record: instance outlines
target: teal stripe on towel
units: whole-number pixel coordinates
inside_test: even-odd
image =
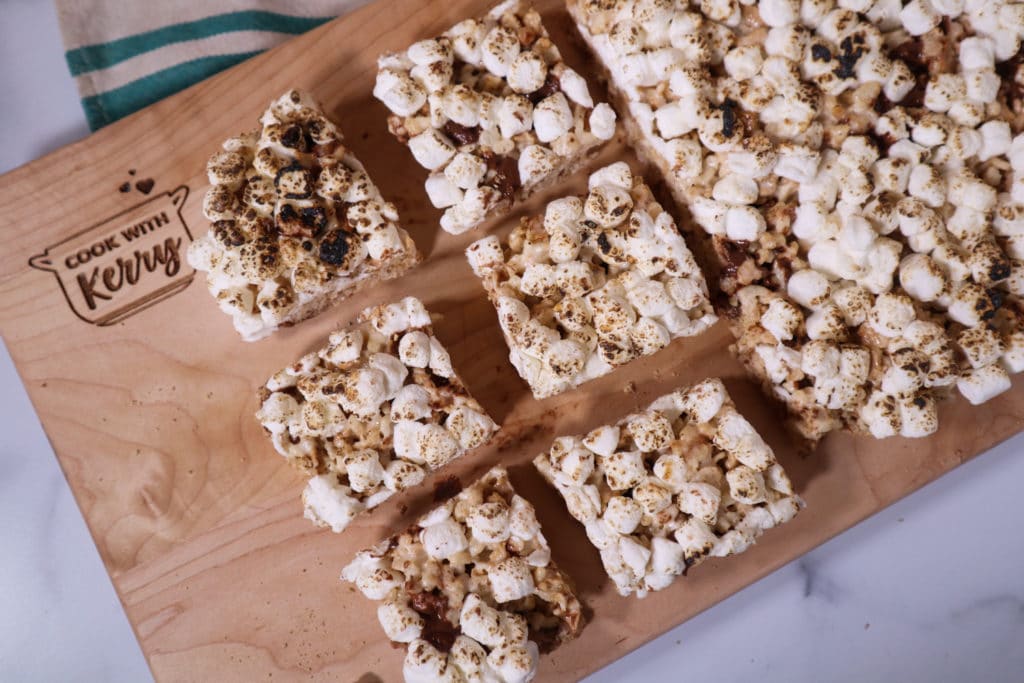
[[[203,57],[176,65],[139,79],[118,88],[82,99],[82,104],[91,129],[96,130],[134,112],[188,87],[214,74],[237,64],[261,52],[251,52]]]
[[[301,17],[265,11],[254,10],[221,14],[194,21],[175,24],[108,42],[82,47],[66,52],[66,59],[73,76],[105,68],[144,53],[169,44],[199,39],[227,32],[254,30],[275,32],[293,35],[304,33],[328,21],[334,17]]]

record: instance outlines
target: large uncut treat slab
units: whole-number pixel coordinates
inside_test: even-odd
[[[1022,5],[1001,3],[857,2],[766,0],[745,6],[726,1],[690,9],[654,0],[570,0],[569,7],[586,41],[601,60],[626,117],[626,127],[642,154],[659,167],[674,195],[704,232],[717,259],[722,289],[733,296],[731,318],[741,361],[773,394],[787,403],[800,432],[812,439],[843,425],[878,436],[926,436],[938,429],[937,401],[956,389],[975,405],[1011,388],[1009,376],[1024,369],[1024,147],[1019,52],[1024,23]]]
[[[306,518],[339,533],[362,511],[376,507],[395,493],[420,484],[427,474],[487,441],[498,427],[471,396],[453,369],[448,352],[433,335],[430,316],[419,300],[409,297],[399,302],[366,309],[354,325],[330,335],[329,345],[275,374],[260,391],[261,407],[256,416],[271,438],[275,448],[291,464],[311,477],[303,493]]]
[[[377,610],[378,620],[392,642],[408,644],[403,669],[404,679],[409,683],[444,681],[526,683],[535,677],[539,656],[576,637],[585,620],[570,579],[556,567],[532,505],[514,492],[504,467],[497,466],[451,500],[429,512],[407,530],[359,554],[342,572],[342,580],[354,583],[367,598],[381,602]]]
[[[407,233],[400,227],[395,206],[385,201],[357,158],[344,146],[342,134],[310,94],[293,89],[274,101],[260,119],[260,129],[227,140],[206,166],[210,185],[202,207],[212,226],[210,231],[190,245],[187,258],[194,269],[207,272],[206,284],[223,311],[231,316],[236,329],[247,342],[261,339],[281,327],[307,319],[370,283],[399,276],[420,261],[420,255]]]
[[[374,93],[392,112],[387,125],[394,136],[407,145],[417,162],[431,172],[425,187],[433,206],[445,209],[440,225],[451,234],[473,229],[489,217],[503,213],[536,190],[573,171],[614,134],[616,115],[607,103],[594,104],[585,79],[565,64],[536,12],[528,3],[511,0],[499,4],[481,18],[463,20],[437,37],[417,42],[404,51],[381,56]]]
[[[792,519],[803,505],[769,446],[737,410],[720,379],[711,379],[656,399],[646,411],[627,416],[614,425],[600,427],[585,435],[556,438],[550,450],[533,460],[539,472],[562,494],[571,515],[585,525],[588,538],[600,551],[602,563],[620,594],[642,596],[666,588],[679,576],[708,557],[722,557],[743,552],[766,530]]]
[[[485,237],[467,248],[467,257],[494,305],[510,352],[510,360],[538,398],[545,398],[605,374],[636,358],[654,353],[676,338],[700,334],[715,322],[704,277],[670,215],[661,208],[640,176],[634,176],[626,162],[619,162],[592,173],[587,195],[563,197],[548,204],[544,214],[524,218],[503,245],[496,236]]]

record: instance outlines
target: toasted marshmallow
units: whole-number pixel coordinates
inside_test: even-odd
[[[567,100],[563,93],[557,92],[538,103],[535,108],[533,117],[534,129],[538,139],[542,142],[550,142],[570,131],[573,124],[573,116]]]
[[[548,71],[547,65],[543,58],[537,53],[532,51],[518,53],[512,61],[508,68],[507,81],[512,90],[518,93],[527,94],[540,89],[544,84]]]
[[[423,618],[407,605],[392,601],[386,601],[378,607],[377,612],[378,620],[389,639],[395,642],[409,643],[420,637],[423,627]]]
[[[531,594],[534,589],[534,581],[529,567],[523,559],[518,557],[510,557],[490,567],[488,573],[488,577],[494,599],[500,603],[521,599]]]
[[[528,640],[525,644],[508,647],[504,646],[492,650],[487,657],[488,664],[502,680],[508,683],[527,683],[535,677],[539,659],[539,651],[536,643]]]
[[[897,337],[909,323],[915,319],[916,315],[911,300],[904,296],[891,293],[884,293],[877,298],[869,316],[868,323],[877,333],[885,337]]]
[[[606,103],[603,102],[596,105],[592,110],[589,117],[589,124],[591,132],[595,137],[601,140],[609,140],[614,137],[616,124],[616,112]]]
[[[957,387],[961,394],[973,405],[979,405],[1004,392],[1011,388],[1011,382],[1009,376],[1001,366],[995,365],[989,365],[984,367],[970,370],[957,380]]]
[[[467,548],[468,544],[462,525],[451,519],[447,519],[438,523],[427,526],[421,531],[420,538],[426,553],[431,557],[439,560],[446,559]]]
[[[429,170],[436,170],[446,163],[455,154],[455,150],[448,139],[433,129],[428,129],[422,133],[409,139],[409,148],[418,163]]]

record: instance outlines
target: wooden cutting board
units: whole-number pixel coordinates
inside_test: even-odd
[[[254,419],[256,388],[275,370],[321,344],[327,333],[366,305],[414,293],[444,317],[435,327],[472,392],[504,427],[496,441],[445,471],[467,481],[499,461],[510,466],[513,481],[536,506],[557,561],[574,577],[592,618],[579,640],[542,659],[539,680],[578,680],[1024,428],[1024,389],[1021,385],[979,409],[957,399],[942,407],[942,429],[930,439],[877,441],[834,434],[811,456],[801,456],[778,427],[778,411],[748,382],[726,350],[730,338],[723,324],[566,395],[536,403],[510,366],[493,311],[462,257],[463,248],[482,233],[455,237],[441,233],[421,186],[425,174],[385,131],[385,108],[370,97],[377,55],[435,33],[488,7],[481,0],[381,0],[145,110],[0,179],[0,328],[156,677],[161,681],[265,680],[399,681],[402,654],[390,646],[376,622],[374,606],[337,577],[353,553],[400,528],[431,505],[432,485],[397,497],[340,536],[315,528],[301,517],[301,480],[274,452]],[[310,88],[322,99],[428,259],[407,277],[365,292],[317,319],[254,344],[243,344],[180,256],[189,240],[207,229],[201,214],[205,160],[224,138],[252,127],[268,101],[291,87]],[[640,407],[668,389],[713,375],[723,376],[739,406],[765,434],[808,504],[806,511],[741,556],[707,562],[664,592],[644,600],[618,598],[602,574],[598,554],[528,462],[554,435],[580,432]],[[551,31],[571,64],[588,74],[587,61],[568,38],[572,29],[564,9],[554,0],[539,3]],[[623,144],[608,147],[602,160],[631,158]]]

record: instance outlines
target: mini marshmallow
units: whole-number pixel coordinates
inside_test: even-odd
[[[583,444],[597,455],[606,457],[612,454],[618,446],[620,435],[619,428],[615,426],[603,426],[597,428],[589,433],[583,440]]]
[[[883,92],[888,100],[894,102],[899,102],[911,92],[916,84],[916,79],[908,66],[901,61],[895,61],[891,72],[888,79],[883,87]]]
[[[899,15],[901,23],[908,33],[913,36],[922,35],[938,25],[941,19],[941,15],[935,11],[929,0],[911,0],[901,11]]]
[[[1012,135],[1009,124],[1004,121],[989,121],[978,127],[982,140],[981,148],[978,153],[979,160],[986,161],[994,157],[1008,154],[1011,144]]]
[[[524,149],[519,159],[518,166],[520,178],[524,186],[531,186],[537,184],[554,172],[558,161],[557,155],[548,148],[538,145],[530,145]]]
[[[800,10],[799,9],[800,4],[794,0],[760,0],[758,3],[758,9],[762,20],[767,25],[773,27],[779,27],[794,23],[798,20]]]
[[[780,342],[792,339],[803,319],[801,311],[784,299],[776,299],[770,304],[760,320],[761,325],[773,335]]]
[[[976,36],[972,37],[966,37],[961,40],[959,48],[959,59],[961,68],[965,70],[993,68],[994,64],[994,47],[992,41],[988,38]]]
[[[986,327],[979,326],[962,331],[957,338],[957,343],[973,369],[978,369],[997,362],[1004,350],[1001,338],[992,330]]]
[[[569,131],[573,124],[573,115],[565,96],[562,92],[557,92],[538,103],[534,110],[533,119],[534,129],[538,139],[542,142],[550,142]]]
[[[1011,381],[1005,370],[997,365],[989,365],[981,368],[969,370],[957,380],[957,387],[961,394],[973,405],[979,405],[1004,392],[1011,388]]]
[[[683,485],[677,497],[677,503],[681,511],[698,518],[710,525],[715,523],[720,508],[722,493],[716,486],[701,482],[688,482]]]
[[[755,208],[743,206],[735,206],[727,210],[725,217],[725,232],[729,239],[735,241],[755,241],[760,234],[764,233],[767,228],[764,217]]]
[[[486,173],[486,165],[482,159],[471,154],[460,152],[455,155],[444,169],[444,174],[449,181],[461,189],[469,189],[477,186]]]
[[[586,80],[577,72],[569,67],[565,67],[558,74],[559,85],[561,89],[570,100],[579,105],[589,109],[594,107],[594,103],[590,94]]]
[[[407,75],[388,69],[382,69],[378,72],[373,93],[375,97],[383,102],[391,111],[400,116],[411,116],[420,110],[427,100],[427,93],[417,82]]]
[[[455,150],[448,139],[433,129],[428,129],[422,133],[409,139],[409,148],[418,163],[429,170],[436,170],[446,163],[455,154]]]
[[[389,639],[395,642],[408,643],[420,637],[424,622],[422,617],[408,606],[397,602],[387,601],[379,606],[377,612],[378,620]]]
[[[759,192],[756,181],[748,177],[743,177],[737,174],[730,174],[724,176],[715,183],[712,192],[712,197],[717,201],[733,204],[752,204],[757,200]]]
[[[606,103],[603,102],[598,104],[592,109],[589,119],[589,124],[592,134],[600,140],[609,140],[614,138],[616,117],[615,111]]]
[[[620,451],[607,456],[602,462],[608,484],[612,490],[621,491],[631,488],[640,482],[644,476],[644,470],[642,455],[639,451]]]
[[[916,316],[911,300],[907,296],[891,293],[885,293],[877,297],[868,319],[868,324],[879,334],[885,337],[897,337],[902,331]]]
[[[635,500],[621,496],[612,496],[607,502],[602,519],[608,527],[621,534],[629,534],[633,532],[641,521],[643,510]]]
[[[945,291],[946,285],[942,270],[927,254],[910,254],[902,260],[899,267],[899,274],[901,286],[910,296],[919,301],[926,302],[934,301]]]
[[[507,74],[507,81],[512,90],[518,93],[527,94],[540,89],[544,84],[548,71],[546,62],[540,55],[532,51],[518,53],[512,61]]]
[[[726,54],[724,64],[726,70],[732,78],[741,81],[749,79],[758,74],[764,61],[763,55],[760,47],[756,45],[735,47]]]
[[[494,26],[483,39],[480,47],[483,66],[489,71],[498,77],[506,77],[513,62],[520,51],[519,40],[511,30],[502,26]]]
[[[810,309],[817,309],[827,301],[831,293],[831,287],[827,278],[815,270],[811,269],[806,269],[797,272],[792,275],[787,283],[787,292],[794,301]]]
[[[494,599],[500,603],[521,599],[531,594],[534,589],[534,581],[529,567],[523,559],[518,557],[510,557],[489,568],[488,577]]]
[[[775,174],[798,183],[809,182],[817,173],[820,156],[818,152],[802,146],[784,144],[779,146],[778,153],[778,158],[775,168]]]

